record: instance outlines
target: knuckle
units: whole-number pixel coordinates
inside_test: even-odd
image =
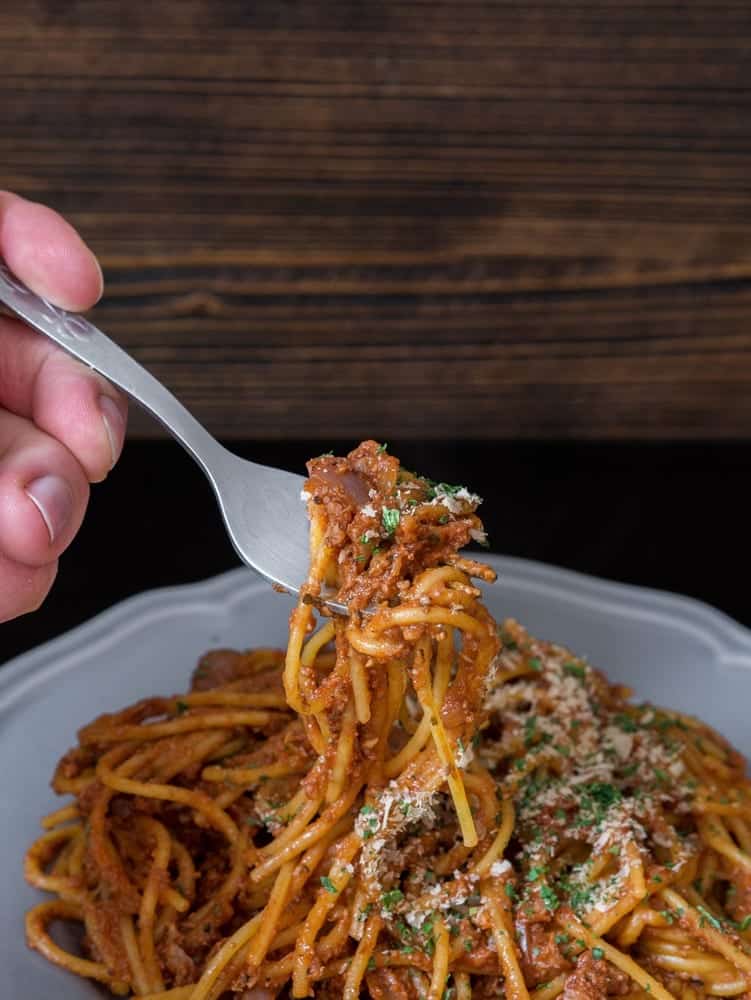
[[[99,374],[69,356],[54,354],[47,358],[44,372],[37,380],[35,415],[38,425],[68,449],[83,467],[88,482],[99,482],[105,478],[119,456],[123,443],[127,418],[127,405],[123,396]]]

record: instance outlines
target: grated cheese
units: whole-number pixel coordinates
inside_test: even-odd
[[[513,797],[517,815],[517,852],[514,859],[520,871],[536,876],[522,885],[523,899],[556,905],[565,900],[578,912],[605,911],[618,897],[628,873],[626,844],[633,844],[639,852],[654,858],[656,848],[678,853],[678,865],[688,859],[694,846],[690,837],[679,844],[675,834],[662,832],[660,817],[664,811],[678,813],[690,811],[694,791],[686,782],[680,744],[664,735],[673,723],[669,717],[659,720],[654,709],[633,710],[619,697],[612,697],[608,683],[583,660],[557,645],[536,642],[514,623],[509,623],[507,639],[498,658],[499,674],[510,673],[510,679],[489,688],[485,702],[491,728],[501,736],[479,742],[478,757],[491,771],[504,768],[498,775],[504,794]],[[556,856],[562,842],[590,845],[587,861],[570,865],[562,878],[559,872],[547,883],[547,863]],[[599,879],[591,880],[592,858],[610,850],[614,859]],[[534,660],[536,671],[515,676],[528,660]]]
[[[482,498],[475,494],[470,493],[465,487],[455,490],[449,491],[445,489],[445,484],[437,484],[434,488],[434,498],[429,502],[431,506],[444,506],[453,514],[463,514],[466,510],[466,505],[479,506],[482,502]]]

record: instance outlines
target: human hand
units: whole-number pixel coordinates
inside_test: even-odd
[[[0,315],[0,622],[37,609],[53,585],[59,558],[79,530],[88,501],[89,484],[103,480],[118,458],[123,445],[128,408],[124,397],[101,377],[16,320]],[[96,259],[71,226],[52,210],[0,191],[0,256],[27,286],[57,306],[80,312],[91,307],[102,294],[102,274]]]

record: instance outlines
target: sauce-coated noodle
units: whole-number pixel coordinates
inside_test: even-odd
[[[114,993],[172,1000],[393,997],[402,1000],[657,998],[751,997],[751,795],[742,760],[720,736],[692,718],[627,701],[628,692],[558,645],[536,640],[513,620],[496,627],[471,577],[494,578],[490,569],[457,553],[468,541],[485,539],[468,490],[415,477],[374,442],[366,442],[344,460],[325,455],[312,461],[305,496],[311,517],[311,573],[290,623],[288,650],[216,651],[203,657],[187,695],[143,701],[90,723],[58,767],[53,785],[76,800],[44,821],[45,832],[27,853],[27,880],[55,896],[27,915],[27,941],[51,961],[106,985]],[[58,919],[83,926],[85,956],[70,955],[51,939],[48,926]],[[327,585],[351,608],[349,618],[326,618],[316,601]]]

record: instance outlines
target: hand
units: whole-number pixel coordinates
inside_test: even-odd
[[[38,608],[54,582],[59,557],[73,539],[83,519],[89,496],[89,484],[103,480],[118,458],[123,444],[128,409],[124,398],[102,378],[17,321],[0,315],[0,622]],[[50,209],[0,191],[0,255],[15,274],[33,290],[61,308],[80,311],[90,308],[102,295],[102,273],[94,256],[67,222]]]

